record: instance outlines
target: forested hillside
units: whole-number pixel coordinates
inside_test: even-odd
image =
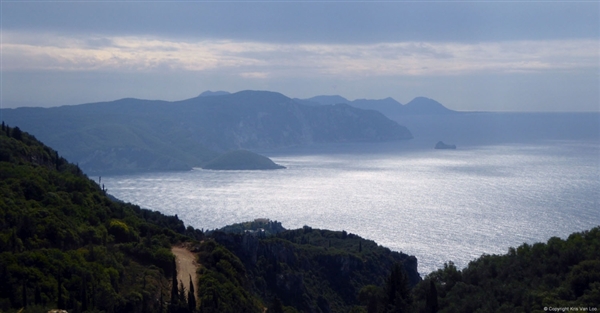
[[[572,235],[567,239],[551,238],[547,243],[525,244],[517,248],[510,248],[506,255],[483,255],[461,271],[451,263],[420,280],[416,258],[381,247],[373,242],[345,232],[314,229],[307,226],[294,230],[286,230],[278,223],[263,219],[231,226],[205,234],[183,224],[176,216],[167,216],[110,198],[101,184],[87,178],[78,166],[69,163],[57,153],[17,127],[3,125],[0,132],[0,282],[0,311],[34,313],[60,308],[73,312],[265,312],[371,312],[544,312],[544,308],[575,307],[593,309],[600,305],[600,227]],[[198,290],[186,290],[173,278],[176,271],[171,246],[185,241],[198,258],[199,270]]]
[[[359,295],[361,290],[371,285],[383,285],[389,277],[391,269],[396,265],[400,266],[398,272],[406,279],[398,284],[403,286],[408,292],[402,296],[409,297],[409,287],[416,285],[421,279],[417,270],[417,259],[404,253],[394,252],[378,245],[374,242],[344,231],[332,231],[313,228],[306,226],[301,229],[272,232],[278,223],[269,221],[264,223],[245,223],[256,231],[241,234],[237,231],[242,224],[226,227],[226,231],[234,231],[234,233],[213,232],[211,237],[237,255],[245,267],[251,280],[251,288],[267,303],[277,303],[294,308],[301,312],[347,312],[361,307]],[[272,235],[268,236],[269,229]]]
[[[565,240],[556,237],[552,238],[546,243],[524,244],[516,248],[510,248],[506,255],[484,255],[473,261],[462,271],[458,269],[451,263],[427,276],[414,290],[414,295],[417,301],[415,311],[424,312],[436,312],[433,308],[438,308],[440,312],[545,312],[544,308],[560,308],[567,307],[588,308],[600,310],[600,227],[596,227],[588,231],[572,234]]]
[[[54,150],[42,144],[29,134],[3,124],[0,133],[0,268],[0,312],[45,312],[54,308],[66,309],[71,312],[262,312],[269,306],[272,313],[287,307],[287,311],[324,312],[346,311],[358,305],[358,293],[367,284],[384,282],[395,262],[404,262],[412,285],[419,279],[415,258],[394,252],[351,234],[306,228],[283,232],[280,224],[271,224],[274,237],[264,237],[259,233],[246,235],[215,232],[209,237],[191,227],[187,227],[175,216],[167,216],[110,198],[101,184],[87,178],[78,166],[69,163]],[[183,241],[195,252],[200,263],[198,289],[190,293],[197,293],[198,303],[175,279],[174,257],[169,248]]]
[[[70,164],[55,151],[43,145],[30,135],[3,123],[0,138],[0,282],[0,311],[9,312],[26,307],[25,312],[45,312],[51,308],[69,309],[69,312],[99,311],[110,312],[160,312],[170,294],[169,278],[173,271],[173,257],[170,248],[173,243],[184,240],[201,239],[202,233],[186,227],[178,218],[111,200],[100,186],[86,177],[76,165]]]

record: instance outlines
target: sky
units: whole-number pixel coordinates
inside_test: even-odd
[[[308,98],[319,95],[340,95],[349,99],[379,99],[391,97],[404,104],[419,96],[431,98],[454,110],[473,111],[600,111],[600,1],[176,1],[4,1],[0,2],[1,26],[1,107],[38,106],[46,107],[115,100],[128,97],[174,101],[195,97],[205,90],[234,92],[248,89],[276,91],[293,98]]]

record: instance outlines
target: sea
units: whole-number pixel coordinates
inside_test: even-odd
[[[585,231],[600,225],[600,148],[599,115],[489,114],[464,116],[431,121],[429,126],[422,120],[402,121],[416,135],[414,140],[377,143],[353,143],[319,144],[259,151],[287,169],[262,171],[220,171],[196,169],[180,172],[159,172],[125,175],[103,176],[102,180],[109,193],[122,200],[178,217],[195,228],[209,230],[258,218],[267,218],[281,222],[286,229],[294,229],[307,225],[314,228],[346,231],[374,241],[380,245],[418,257],[418,271],[424,276],[452,261],[460,269],[483,254],[505,254],[508,249],[526,243],[544,242],[553,237],[567,238],[573,232]],[[437,139],[451,138],[448,144],[457,144],[457,150],[433,150]],[[556,133],[556,127],[575,130]],[[570,118],[573,122],[567,127],[564,120]],[[538,135],[530,135],[528,128]]]

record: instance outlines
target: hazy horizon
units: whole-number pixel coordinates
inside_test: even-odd
[[[3,1],[1,5],[2,70],[0,107],[40,106],[47,107],[109,101],[125,98],[155,99],[171,101],[193,98],[205,90],[265,90],[279,92],[291,98],[308,98],[319,95],[340,95],[348,99],[380,99],[391,97],[404,104],[419,96],[431,98],[451,109],[460,111],[557,112],[600,112],[600,3],[596,2],[327,2],[185,2],[41,1],[35,2]]]
[[[187,98],[168,100],[159,98],[155,99],[136,98],[130,97],[81,103],[66,104],[51,106],[45,106],[33,103],[8,102],[3,104],[0,109],[35,108],[47,108],[78,105],[96,103],[104,103],[126,99],[131,99],[148,100],[152,101],[156,100],[161,101],[174,102],[191,99],[199,96],[201,94]],[[600,108],[599,110],[579,111],[560,110],[548,111],[504,110],[489,111],[483,110],[454,110],[455,112],[466,113],[547,113],[600,113]],[[372,101],[383,100],[387,98],[393,99],[403,105],[405,105],[418,98],[428,98],[440,102],[435,99],[425,96],[417,96],[406,102],[401,102],[391,97],[386,97],[377,99],[359,98],[349,98],[339,94],[315,95],[310,97],[302,98],[291,97],[285,94],[283,95],[292,99],[308,100],[311,98],[319,96],[323,96],[330,97],[339,96],[351,102],[357,100],[363,100]],[[263,91],[280,93],[279,92],[270,90],[252,90],[255,91]],[[226,91],[231,94],[249,90],[241,90],[232,92]],[[206,91],[213,92],[216,90],[206,90]],[[448,108],[444,103],[440,103],[444,106]],[[217,90],[219,91],[225,91],[223,90]]]

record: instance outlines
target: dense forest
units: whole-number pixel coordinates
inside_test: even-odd
[[[416,309],[421,312],[434,312],[436,307],[440,312],[544,312],[544,307],[551,308],[570,307],[600,309],[600,227],[596,227],[591,230],[572,234],[565,240],[555,237],[549,239],[546,243],[524,244],[516,248],[509,248],[508,253],[504,255],[484,255],[473,261],[463,270],[459,270],[451,263],[447,263],[443,268],[429,274],[413,291],[418,304]],[[432,294],[438,296],[432,299]]]
[[[100,179],[91,180],[75,165],[69,163],[54,150],[42,144],[31,135],[2,123],[0,134],[0,312],[44,312],[57,308],[75,312],[263,312],[357,312],[544,312],[544,308],[574,307],[595,310],[600,303],[600,227],[571,235],[566,239],[552,238],[546,243],[526,244],[510,249],[506,255],[483,255],[460,271],[451,262],[420,280],[415,257],[387,249],[351,233],[316,229],[307,226],[294,230],[286,230],[277,222],[264,219],[233,225],[205,233],[185,225],[177,216],[168,216],[111,198]],[[186,290],[181,281],[177,282],[175,260],[170,247],[183,242],[194,252],[199,263],[197,289]]]
[[[238,229],[239,234],[216,231],[207,236],[202,232],[186,225],[175,216],[168,216],[119,201],[109,196],[99,177],[97,181],[89,179],[77,165],[70,164],[54,150],[42,144],[29,134],[3,124],[0,139],[0,276],[4,283],[0,289],[0,312],[44,312],[56,308],[77,312],[261,312],[266,308],[314,312],[336,312],[338,308],[346,310],[357,304],[358,291],[368,283],[384,282],[394,263],[406,261],[411,271],[413,285],[420,279],[416,270],[416,259],[378,246],[353,234],[316,230],[306,228],[287,232],[277,222],[263,221],[246,225],[266,227],[269,232],[245,233],[243,227],[231,226],[230,230]],[[200,262],[198,290],[187,290],[175,278],[174,257],[170,249],[173,245],[186,241]],[[254,263],[248,258],[249,252],[262,254]],[[246,250],[251,242],[262,249]],[[293,286],[280,292],[281,284]],[[319,288],[325,281],[330,287]],[[190,293],[197,295],[197,303]]]
[[[289,307],[302,312],[348,312],[361,306],[359,295],[361,289],[371,285],[384,285],[393,267],[398,265],[398,274],[404,277],[400,283],[407,292],[403,297],[409,297],[409,288],[416,285],[421,279],[417,271],[417,262],[416,257],[393,251],[378,245],[374,242],[344,231],[334,231],[315,229],[307,226],[294,230],[283,230],[277,222],[266,222],[262,224],[255,222],[229,226],[223,229],[232,233],[217,231],[210,233],[211,237],[239,257],[245,268],[250,279],[250,288],[268,304],[281,303],[282,307]],[[239,229],[245,225],[250,227],[250,232],[240,233]]]
[[[108,197],[102,185],[87,178],[77,166],[69,163],[55,151],[39,143],[35,138],[16,127],[12,128],[3,123],[0,137],[0,256],[0,311],[5,312],[26,308],[25,312],[44,312],[52,308],[67,309],[71,312],[161,312],[170,296],[169,278],[173,272],[173,257],[169,247],[176,242],[202,239],[202,233],[191,228],[185,228],[183,223],[177,218],[116,201]]]

